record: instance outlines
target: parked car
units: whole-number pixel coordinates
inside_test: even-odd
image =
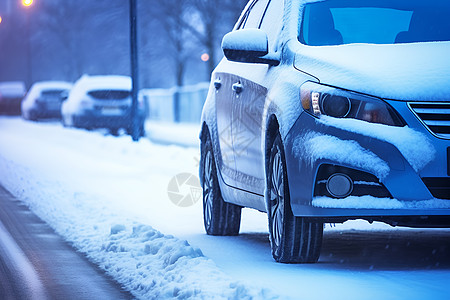
[[[10,81],[6,82],[0,82],[0,114],[16,115],[20,115],[21,109],[21,102],[24,96],[25,96],[26,90],[24,82],[18,81]]]
[[[208,235],[238,235],[242,207],[249,207],[268,213],[269,234],[273,256],[276,261],[289,263],[316,262],[320,254],[324,223],[338,223],[353,219],[385,222],[392,225],[430,227],[450,227],[450,60],[448,56],[450,52],[450,2],[441,0],[424,1],[412,0],[327,0],[323,1],[273,0],[250,1],[232,31],[223,37],[222,46],[225,56],[212,74],[210,89],[202,114],[200,176],[203,188],[204,224]]]
[[[67,100],[63,102],[61,111],[63,125],[89,129],[98,128],[108,128],[112,134],[117,135],[119,129],[124,128],[130,135],[132,130],[131,113],[131,107],[132,103],[131,90],[132,83],[130,77],[109,75],[105,76],[92,76],[84,75],[75,83],[71,91]],[[141,96],[139,97],[138,106],[138,116],[137,114],[140,135],[144,136],[145,106]]]
[[[54,81],[43,81],[36,83],[32,86],[22,102],[21,109],[22,107],[22,118],[29,120],[37,120],[43,118],[61,118],[61,106],[63,98],[67,96],[72,86],[72,84],[68,82]]]

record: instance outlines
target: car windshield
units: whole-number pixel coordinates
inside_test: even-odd
[[[450,41],[450,21],[448,17],[450,13],[450,1],[444,0],[419,1],[401,0],[367,0],[354,0],[350,1],[338,0],[309,3],[304,6],[299,38],[300,42],[313,46],[338,45],[356,43],[385,44],[442,41]]]

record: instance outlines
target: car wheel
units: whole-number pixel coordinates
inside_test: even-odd
[[[145,135],[145,128],[144,123],[142,123],[139,128],[139,137],[144,137]]]
[[[117,128],[110,128],[109,130],[110,134],[114,136],[118,136],[119,134],[119,129]]]
[[[140,124],[142,125],[139,125],[138,132],[138,136],[140,137],[144,137],[145,135],[145,131],[144,124]],[[132,127],[128,127],[126,130],[127,134],[131,136],[132,136],[133,132]]]
[[[203,189],[203,208],[204,224],[207,234],[212,235],[238,235],[239,231],[241,216],[241,207],[224,201],[222,197],[218,180],[216,166],[211,141],[209,137],[202,144],[202,161],[201,165]]]
[[[273,257],[277,262],[290,263],[308,263],[317,262],[320,252],[323,234],[323,223],[311,222],[304,218],[294,216],[290,204],[290,198],[283,143],[278,133],[271,148],[266,180],[267,190],[269,233]]]
[[[35,111],[32,110],[28,112],[28,120],[35,121],[37,121],[38,117],[37,119],[37,115]]]

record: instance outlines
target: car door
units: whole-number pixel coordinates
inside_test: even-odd
[[[265,182],[264,177],[264,172],[263,151],[261,147],[263,133],[265,128],[265,124],[263,124],[263,116],[269,83],[267,77],[277,67],[264,64],[256,64],[240,63],[245,72],[237,75],[233,78],[232,87],[233,92],[232,111],[232,141],[235,160],[235,167],[237,171],[236,187],[257,194],[263,195]],[[244,25],[244,28],[259,28],[267,33],[268,39],[269,52],[274,52],[278,51],[277,41],[282,25],[284,6],[284,0],[272,0],[260,2],[265,8],[259,18],[252,18],[251,12],[247,21]]]
[[[234,177],[236,167],[235,164],[232,139],[232,104],[233,100],[232,93],[232,82],[234,81],[231,74],[223,72],[216,72],[214,75],[213,82],[215,90],[216,108],[216,117],[218,137],[218,142],[220,151],[219,160],[219,167],[221,170],[222,177],[225,183],[234,187],[235,183]]]
[[[226,184],[232,186],[236,186],[239,176],[239,172],[236,166],[236,152],[233,145],[236,143],[240,146],[242,137],[234,131],[240,126],[236,127],[239,122],[239,108],[237,104],[243,95],[247,95],[248,91],[241,94],[241,88],[240,80],[246,81],[245,85],[247,86],[247,82],[239,71],[242,66],[241,64],[225,60],[219,64],[212,78],[215,90],[216,108],[216,116],[218,139],[220,153],[218,162],[222,177]],[[244,24],[252,24],[251,26],[255,27],[259,26],[260,21],[269,0],[255,0],[249,7],[246,13],[242,19],[240,28],[244,28]],[[236,64],[237,68],[233,68]]]

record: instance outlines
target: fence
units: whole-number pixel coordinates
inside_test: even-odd
[[[209,84],[208,82],[204,82],[195,85],[171,88],[169,89],[144,89],[140,91],[141,95],[148,105],[149,108],[148,115],[149,120],[169,122],[180,122],[197,123],[200,121],[202,109],[208,92]]]

